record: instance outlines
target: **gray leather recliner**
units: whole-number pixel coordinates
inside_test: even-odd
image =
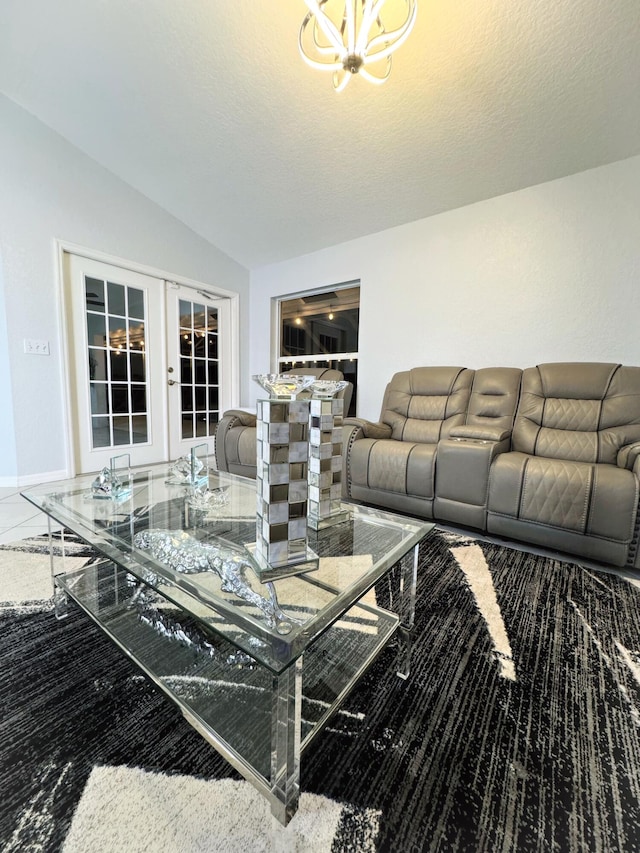
[[[436,449],[439,441],[449,436],[453,428],[464,424],[475,371],[462,367],[422,367],[396,373],[385,390],[379,422],[375,423],[356,418],[346,419],[343,431],[343,451],[345,458],[343,477],[344,490],[347,497],[395,510],[432,519],[434,498]]]
[[[225,471],[245,477],[256,478],[256,414],[234,409],[225,411],[217,427],[215,438],[215,455],[218,470]],[[291,369],[289,373],[299,375],[312,375],[319,379],[330,380],[343,380],[344,376],[341,371],[320,367]],[[345,416],[348,412],[354,386],[349,383],[338,396],[342,398]]]
[[[554,363],[526,369],[523,374],[520,400],[509,452],[498,454],[491,464],[488,495],[487,532],[621,566],[633,558],[632,545],[638,509],[640,466],[640,368],[603,363]]]

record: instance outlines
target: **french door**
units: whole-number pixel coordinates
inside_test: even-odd
[[[174,459],[184,454],[192,447],[200,443],[207,443],[212,453],[216,426],[223,411],[231,406],[227,390],[230,383],[225,380],[225,359],[226,339],[230,325],[230,308],[228,299],[216,299],[202,291],[174,283],[167,283],[166,299],[167,311],[167,385],[169,393],[169,419],[170,457]]]
[[[213,454],[213,438],[220,413],[231,406],[229,377],[231,316],[228,299],[219,299],[203,291],[73,254],[65,254],[65,302],[67,313],[70,405],[75,473],[90,473],[108,465],[111,458],[128,452],[132,465],[145,465],[177,458],[197,444],[206,443]]]

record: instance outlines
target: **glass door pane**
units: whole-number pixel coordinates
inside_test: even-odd
[[[213,436],[220,417],[219,402],[218,321],[218,308],[182,298],[179,301],[179,325],[178,334],[180,358],[180,380],[181,386],[180,407],[181,439],[187,439]]]
[[[84,281],[91,418],[91,448],[124,448],[148,442],[149,435],[148,412],[148,379],[145,356],[147,344],[145,334],[146,320],[145,295],[143,289],[85,275]]]

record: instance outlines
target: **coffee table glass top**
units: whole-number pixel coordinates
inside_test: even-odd
[[[318,570],[262,583],[245,546],[255,541],[256,495],[254,481],[222,472],[210,473],[209,490],[216,490],[221,499],[208,512],[191,508],[192,488],[168,484],[166,465],[133,469],[132,496],[126,501],[97,500],[91,496],[92,475],[23,491],[24,497],[126,570],[137,580],[149,584],[208,628],[223,635],[275,672],[280,672],[305,651],[307,647],[376,583],[389,568],[413,549],[433,528],[433,524],[357,505],[343,504],[349,510],[349,520],[320,531],[309,530],[309,546],[321,557]]]

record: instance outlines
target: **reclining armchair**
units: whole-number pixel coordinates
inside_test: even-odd
[[[215,438],[215,455],[218,470],[225,471],[245,477],[256,478],[256,415],[242,410],[226,410],[217,426]],[[317,379],[332,380],[343,380],[344,376],[341,371],[324,368],[302,368],[289,370],[290,373],[298,375],[314,375]],[[354,385],[349,384],[337,395],[343,399],[344,415],[348,412]]]
[[[489,533],[571,553],[618,566],[638,564],[636,526],[638,507],[640,468],[640,368],[602,363],[554,363],[526,369],[523,373],[520,401],[513,431],[510,451],[497,455],[492,463],[489,478],[487,528]]]
[[[426,518],[433,518],[436,449],[439,441],[449,436],[453,428],[464,424],[475,371],[462,367],[420,367],[394,374],[385,391],[379,423],[356,418],[346,418],[343,430],[343,451],[345,459],[343,474],[343,490],[346,497]]]

